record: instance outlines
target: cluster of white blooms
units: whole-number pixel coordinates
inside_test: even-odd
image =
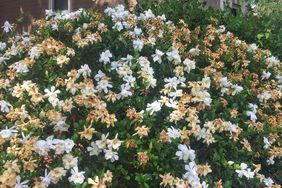
[[[249,168],[248,167],[246,163],[241,163],[240,165],[240,169],[239,170],[235,170],[238,174],[238,175],[241,179],[244,175],[247,179],[250,179],[254,177],[255,173]]]
[[[249,103],[248,106],[248,108],[251,110],[247,111],[246,112],[247,116],[249,116],[251,120],[251,121],[256,122],[257,118],[256,114],[258,106],[255,104]]]
[[[112,17],[112,19],[115,23],[116,24],[112,27],[120,31],[124,28],[130,28],[130,25],[125,21],[128,15],[129,15],[129,11],[125,10],[124,6],[120,5],[119,5],[114,8],[106,8],[104,12],[108,15]]]
[[[45,139],[47,140],[38,140],[35,145],[35,150],[39,155],[44,156],[48,155],[48,152],[52,150],[54,150],[55,154],[59,155],[65,153],[70,153],[74,146],[74,144],[73,140],[69,139],[62,140],[60,139],[54,139],[53,136],[50,136]]]
[[[108,132],[106,135],[102,134],[101,139],[102,140],[96,140],[95,142],[91,142],[91,146],[87,147],[87,151],[89,152],[90,156],[95,155],[97,156],[103,151],[105,155],[105,159],[110,161],[113,162],[119,159],[118,152],[120,145],[121,147],[122,140],[121,142],[118,138],[118,135],[116,135],[114,139],[108,139]]]
[[[201,187],[208,187],[208,186],[205,181],[201,183],[200,180],[197,170],[197,165],[195,162],[196,155],[195,154],[195,150],[192,149],[188,146],[184,144],[179,144],[178,147],[179,150],[176,152],[176,156],[178,156],[179,160],[183,160],[186,164],[187,161],[190,161],[185,167],[186,172],[183,174],[183,178],[186,179],[191,186],[192,188]]]
[[[233,96],[242,91],[243,91],[243,87],[238,85],[239,84],[233,84],[229,81],[228,81],[227,77],[223,77],[222,79],[221,77],[221,81],[220,85],[221,89],[221,93],[222,97],[226,92],[227,94],[230,90],[232,91],[231,95]]]

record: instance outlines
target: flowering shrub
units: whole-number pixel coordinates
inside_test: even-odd
[[[249,45],[225,30],[225,26],[210,25],[204,30],[190,30],[187,24],[180,20],[178,27],[164,16],[156,16],[149,10],[139,15],[132,14],[121,5],[114,8],[107,8],[104,14],[91,10],[81,10],[70,13],[55,13],[46,10],[46,19],[37,21],[38,28],[31,34],[17,35],[13,34],[13,27],[8,23],[4,26],[5,38],[0,44],[0,87],[1,91],[0,100],[1,119],[0,124],[0,182],[2,187],[98,187],[232,187],[253,186],[278,187],[281,182],[282,157],[281,136],[282,115],[281,111],[282,81],[280,61],[271,55],[271,51],[259,49],[255,44]]]

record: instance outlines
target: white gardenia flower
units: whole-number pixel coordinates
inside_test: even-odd
[[[91,142],[90,146],[88,148],[87,146],[87,151],[88,151],[90,156],[94,155],[98,156],[102,151],[102,149],[101,149],[97,146],[98,145],[94,143],[96,142]]]
[[[123,98],[121,99],[128,97],[132,95],[131,88],[129,84],[122,84],[121,87],[121,91],[118,95],[118,98]]]
[[[157,101],[152,102],[154,103],[148,104],[147,105],[146,112],[147,110],[150,114],[151,115],[155,112],[157,112],[161,110],[161,103]]]
[[[136,79],[136,78],[131,75],[123,77],[123,79],[126,83],[127,84],[131,87],[134,87],[134,83]]]
[[[16,128],[14,127],[8,128],[6,125],[6,128],[0,131],[0,138],[1,136],[4,140],[8,140],[15,135],[18,131],[14,129]]]
[[[262,148],[267,149],[271,146],[272,143],[267,139],[269,138],[263,137],[264,147]]]
[[[109,90],[108,89],[108,88],[112,88],[113,87],[109,82],[108,80],[104,79],[100,80],[97,84],[96,89],[101,92],[102,91],[107,94]]]
[[[178,81],[177,77],[174,77],[170,78],[166,78],[163,80],[167,83],[163,86],[167,88],[172,88],[176,90],[177,88],[178,83],[179,85],[179,79]]]
[[[264,183],[267,187],[271,188],[274,182],[269,176],[268,178],[264,178],[263,183],[264,181]]]
[[[51,17],[55,14],[54,13],[52,9],[48,10],[45,10],[45,12],[46,18]]]
[[[275,162],[273,157],[270,157],[270,158],[266,160],[267,164],[269,165],[273,165]]]
[[[195,162],[194,161],[190,161],[188,165],[185,165],[185,170],[187,171],[183,176],[184,179],[187,179],[190,184],[199,184],[200,182],[200,180],[198,176],[197,170],[197,166]]]
[[[186,162],[189,158],[189,160],[194,161],[196,156],[195,155],[195,151],[189,147],[186,146],[188,145],[180,144],[178,146],[179,151],[176,152],[176,156],[180,157],[179,158],[179,160],[184,160]]]
[[[266,80],[270,78],[271,74],[270,72],[263,71],[263,73],[261,77],[261,80]]]
[[[181,135],[179,130],[175,129],[172,125],[170,128],[168,128],[167,132],[171,140],[171,137],[173,139],[180,138]]]
[[[77,157],[73,157],[71,154],[67,154],[63,156],[62,159],[65,169],[70,169],[76,166],[77,166],[78,160],[78,158]]]
[[[13,64],[9,66],[11,68],[17,72],[18,73],[25,73],[29,72],[28,66],[27,66],[23,60],[16,62]]]
[[[105,154],[105,159],[107,160],[111,160],[111,162],[113,162],[119,159],[118,153],[112,150],[112,148],[108,149],[106,149],[104,150]]]
[[[220,84],[220,87],[230,87],[231,85],[230,81],[228,81],[227,77],[222,77],[224,78],[221,78],[220,82],[221,80]]]
[[[111,52],[108,50],[105,51],[100,54],[100,57],[99,62],[103,62],[105,64],[110,63],[110,58],[112,58],[113,57]]]
[[[56,121],[52,121],[50,125],[54,125],[54,129],[53,127],[54,131],[58,132],[56,131],[60,132],[64,132],[68,131],[69,127],[70,126],[65,123],[67,122],[65,122],[67,117],[62,117],[62,118]]]
[[[12,31],[12,25],[7,21],[5,21],[3,27],[2,25],[3,31],[3,32],[8,33],[11,31]]]
[[[249,103],[248,106],[253,112],[256,112],[256,109],[259,107],[255,104]]]
[[[46,168],[45,171],[44,176],[41,176],[40,179],[42,184],[47,187],[50,185],[51,181],[50,171],[49,174]]]
[[[251,43],[253,44],[250,44],[248,50],[252,52],[256,51],[258,48],[256,44],[255,43]]]
[[[280,60],[273,56],[270,57],[269,56],[266,60],[266,61],[270,66],[274,66],[279,64],[280,61],[278,61]]]
[[[174,100],[170,98],[168,101],[165,101],[165,106],[168,106],[166,107],[177,109],[178,107],[177,103],[178,105],[178,101],[176,100]],[[160,99],[159,102],[161,102]]]
[[[137,27],[135,27],[134,29],[134,33],[137,37],[138,36],[142,34],[142,29]]]
[[[44,92],[47,94],[43,95],[48,98],[48,100],[53,106],[54,108],[58,103],[59,101],[57,97],[57,93],[58,94],[61,92],[58,90],[56,90],[55,86],[52,86],[50,90],[49,89],[45,89]]]
[[[103,149],[105,149],[107,147],[108,141],[107,136],[108,138],[108,132],[106,135],[102,134],[101,139],[102,140],[98,140],[95,142],[98,147],[98,148]]]
[[[51,29],[54,31],[58,31],[59,29],[57,23],[53,23],[51,26]]]
[[[155,50],[155,54],[152,55],[153,61],[156,62],[161,63],[162,61],[161,57],[165,54],[161,51],[157,49]]]
[[[231,88],[233,88],[232,96],[236,95],[236,94],[241,92],[243,89],[244,88],[236,84],[234,85],[232,85]]]
[[[26,184],[29,182],[28,180],[21,182],[21,177],[20,176],[16,176],[16,185],[15,183],[14,188],[28,188],[30,187]]]
[[[155,16],[152,11],[151,9],[146,10],[148,11],[143,11],[145,12],[140,14],[140,19],[145,20],[149,19],[150,18],[154,18]]]
[[[18,50],[16,46],[14,45],[16,44],[13,44],[10,49],[10,53],[12,56],[16,56],[18,54]]]
[[[29,52],[29,54],[32,59],[36,59],[40,56],[40,52],[38,48],[36,47],[38,46],[33,46]]]
[[[250,168],[247,168],[244,172],[244,176],[248,179],[250,179],[254,177],[254,172],[252,172]]]
[[[144,44],[144,42],[140,39],[135,40],[133,42],[133,46],[134,50],[136,50],[140,52],[143,48]]]
[[[198,56],[200,52],[201,51],[197,48],[193,48],[189,50],[189,53],[193,56]]]
[[[257,96],[260,102],[265,102],[271,98],[271,93],[268,91],[263,92],[262,94],[260,94]]]
[[[0,42],[0,51],[2,51],[6,49],[6,43],[4,42]]]
[[[169,52],[166,53],[167,57],[168,60],[171,61],[175,62],[177,64],[181,62],[181,57],[180,57],[178,49],[173,48],[173,50]]]
[[[75,184],[81,184],[83,183],[85,178],[83,174],[86,172],[83,171],[79,172],[78,169],[78,167],[76,166],[72,168],[71,171],[71,177],[68,178],[69,182],[73,182]]]
[[[38,140],[35,144],[35,153],[36,151],[39,155],[44,156],[48,155],[49,150],[50,152],[50,148],[49,146],[45,140]]]
[[[189,59],[186,58],[183,62],[183,63],[185,66],[184,70],[188,72],[189,74],[190,72],[190,71],[196,68],[196,67],[195,63],[196,65],[195,61],[193,61]]]
[[[1,56],[0,57],[0,63],[5,62],[7,60],[9,60],[9,58]]]
[[[11,105],[11,104],[4,100],[1,100],[0,103],[0,111],[5,113],[9,113]]]
[[[114,139],[110,140],[108,140],[108,148],[111,148],[115,150],[118,150],[121,145],[122,141],[121,142],[118,138],[118,134],[116,134]]]
[[[211,81],[210,77],[205,76],[202,80],[201,83],[202,87],[205,88],[209,89],[211,85]]]
[[[95,78],[96,81],[102,80],[100,79],[106,76],[105,73],[103,73],[100,69],[97,74],[96,74],[94,78]]]
[[[171,97],[174,101],[175,98],[180,97],[183,95],[183,90],[181,89],[179,89],[173,92],[171,92],[168,94],[170,98]]]
[[[240,166],[240,170],[235,170],[238,174],[238,175],[241,179],[244,175],[247,179],[250,179],[254,177],[254,172],[249,168],[248,167],[246,163],[241,163]]]
[[[91,70],[87,64],[83,64],[85,65],[82,65],[80,69],[78,69],[78,74],[83,76],[85,80],[86,78],[91,76]]]
[[[65,150],[66,153],[70,153],[72,150],[74,146],[75,145],[73,140],[69,139],[65,139],[67,140],[64,140]]]
[[[247,169],[247,167],[248,167],[246,163],[241,163],[240,165],[240,169],[243,170]]]

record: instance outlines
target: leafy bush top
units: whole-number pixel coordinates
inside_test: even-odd
[[[182,19],[177,26],[163,16],[156,16],[149,10],[137,15],[130,13],[121,6],[105,9],[105,15],[92,10],[80,10],[76,12],[59,14],[47,10],[46,18],[37,22],[38,28],[31,34],[18,36],[9,31],[14,29],[7,23],[4,28],[7,32],[5,40],[0,43],[0,92],[1,119],[0,124],[0,181],[2,187],[107,187],[208,187],[255,186],[278,187],[281,182],[282,155],[281,136],[282,114],[281,110],[282,82],[280,61],[271,55],[271,51],[259,49],[255,44],[249,45],[225,30],[225,26],[209,25],[204,31],[197,27],[192,31]]]

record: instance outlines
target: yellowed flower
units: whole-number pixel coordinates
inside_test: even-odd
[[[146,125],[142,125],[144,126],[138,127],[135,129],[136,133],[132,135],[137,135],[141,138],[146,137],[144,136],[148,136],[149,129]]]
[[[149,156],[148,158],[147,152],[138,152],[137,154],[138,160],[141,165],[146,164],[147,164],[148,160],[149,162]]]
[[[169,173],[165,173],[164,175],[160,175],[160,176],[162,179],[162,180],[160,184],[162,186],[171,186],[172,187],[174,183],[174,177],[170,175],[172,174]]]

